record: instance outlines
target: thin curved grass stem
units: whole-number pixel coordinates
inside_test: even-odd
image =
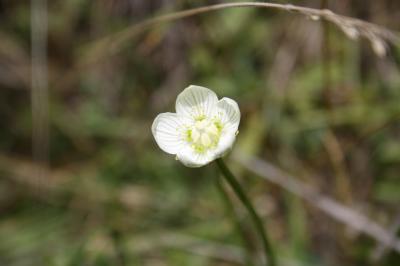
[[[336,14],[329,10],[325,9],[317,9],[292,5],[293,4],[283,4],[263,2],[236,2],[234,3],[224,3],[211,5],[169,13],[145,20],[129,27],[115,34],[110,35],[95,41],[86,47],[86,54],[81,62],[84,65],[97,60],[100,58],[113,54],[119,50],[123,44],[145,30],[157,24],[170,22],[200,14],[224,9],[245,7],[268,8],[298,13],[305,15],[312,18],[322,18],[334,24],[345,31],[356,29],[357,33],[369,39],[376,40],[378,35],[380,39],[385,39],[397,44],[400,40],[399,34],[383,27],[375,24],[358,19],[344,16]]]
[[[216,162],[219,168],[226,180],[232,188],[239,199],[245,207],[249,213],[252,220],[259,234],[260,234],[263,245],[264,251],[266,257],[266,261],[268,266],[276,266],[276,258],[265,229],[263,225],[262,221],[252,205],[249,199],[243,190],[240,184],[225,164],[222,159],[217,159]]]

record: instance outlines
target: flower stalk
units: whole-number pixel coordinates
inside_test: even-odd
[[[233,204],[230,199],[228,194],[224,187],[222,176],[220,179],[220,172],[218,171],[217,177],[215,181],[217,189],[218,189],[227,211],[234,221],[234,226],[238,234],[240,235],[242,244],[244,245],[246,250],[245,265],[251,266],[255,266],[254,265],[251,254],[252,254],[252,246],[249,240],[246,236],[246,231],[240,220],[239,216],[236,212]]]
[[[249,199],[243,190],[240,184],[221,158],[220,158],[215,161],[226,180],[232,188],[235,193],[239,199],[245,207],[249,213],[252,220],[257,230],[261,237],[267,264],[269,266],[276,266],[276,260],[275,255],[269,240],[261,219],[255,210],[251,203]]]

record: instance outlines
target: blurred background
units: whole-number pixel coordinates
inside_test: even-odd
[[[281,265],[400,265],[400,241],[395,239],[400,227],[400,50],[398,45],[383,43],[380,50],[365,39],[351,40],[335,25],[292,12],[255,8],[226,9],[189,17],[172,23],[159,23],[128,38],[122,38],[118,33],[148,18],[180,10],[219,3],[225,1],[191,0],[50,0],[1,0],[0,8],[0,265],[11,266],[34,265],[150,265],[251,265],[251,254],[257,254],[258,238],[244,210],[232,193],[228,192],[244,227],[239,233],[216,186],[218,174],[214,163],[199,169],[187,168],[157,147],[149,129],[153,120],[159,112],[173,112],[176,95],[190,84],[202,85],[238,102],[242,113],[240,132],[232,153],[226,159],[263,217]],[[300,0],[275,2],[318,8],[328,8],[336,13],[369,21],[395,31],[400,31],[400,2],[395,0]],[[252,162],[244,160],[243,155],[257,159],[258,171]],[[387,48],[386,56],[382,56],[382,48]]]

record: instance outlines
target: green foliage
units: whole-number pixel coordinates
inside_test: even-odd
[[[48,1],[49,19],[48,41],[50,156],[51,172],[38,184],[34,183],[39,163],[32,161],[32,131],[36,126],[32,119],[30,75],[31,59],[30,5],[25,1],[6,1],[0,5],[0,117],[3,126],[0,131],[0,265],[15,266],[46,265],[50,266],[155,265],[235,265],[245,249],[215,188],[216,169],[214,164],[198,169],[186,168],[158,148],[151,135],[151,123],[159,112],[174,111],[175,96],[189,84],[203,85],[216,91],[220,97],[234,98],[239,104],[242,114],[240,133],[233,152],[255,155],[283,168],[300,180],[320,189],[324,195],[332,197],[389,228],[396,214],[400,200],[400,103],[399,46],[391,45],[387,58],[376,58],[366,40],[349,41],[340,30],[289,12],[241,8],[206,13],[169,24],[156,25],[126,41],[114,54],[112,44],[101,50],[89,64],[86,57],[100,38],[110,36],[144,19],[176,10],[209,4],[216,1],[99,1],[70,0],[66,1]],[[301,199],[246,172],[241,165],[231,161],[232,168],[266,219],[281,265],[373,265],[371,255],[380,244],[334,222]],[[357,17],[367,9],[370,17],[365,18],[399,31],[399,2],[388,1],[353,1],[341,7],[333,1],[326,1],[335,12]],[[390,250],[383,254],[377,265],[392,266],[400,264],[399,255]],[[256,254],[258,236],[249,227],[245,229],[250,250]],[[236,199],[231,197],[244,224],[251,224]],[[302,1],[303,6],[312,6],[316,1]]]

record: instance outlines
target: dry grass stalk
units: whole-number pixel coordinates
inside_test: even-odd
[[[196,15],[213,11],[231,8],[241,8],[245,7],[266,8],[275,9],[303,15],[312,20],[318,20],[323,19],[339,27],[349,38],[354,39],[361,37],[369,40],[374,51],[379,56],[384,56],[387,52],[388,42],[396,44],[400,43],[400,38],[399,34],[378,25],[361,20],[336,14],[327,9],[317,9],[297,6],[289,4],[283,4],[259,2],[237,2],[235,3],[229,3],[217,4],[175,12],[155,17],[133,25],[124,30],[94,41],[86,46],[81,64],[86,65],[116,53],[130,40],[147,29],[161,23],[166,23],[189,17]]]

